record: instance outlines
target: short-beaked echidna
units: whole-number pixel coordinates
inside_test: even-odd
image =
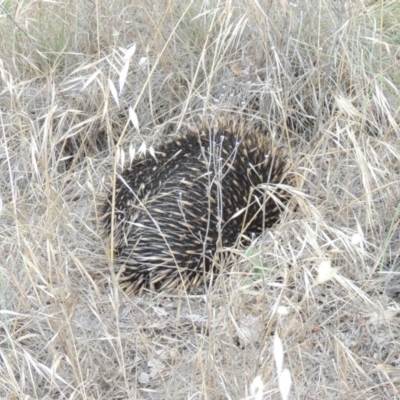
[[[138,154],[121,173],[117,173],[101,210],[103,229],[106,236],[112,237],[116,264],[122,269],[120,276],[121,285],[129,292],[140,292],[144,289],[165,290],[179,288],[188,290],[206,282],[218,264],[213,259],[217,249],[233,246],[241,234],[261,234],[264,228],[271,227],[279,218],[282,204],[289,198],[289,194],[280,184],[285,184],[288,167],[285,156],[272,142],[269,133],[260,126],[238,119],[219,119],[212,122],[201,120],[195,123],[185,125],[176,133],[154,147],[154,151]]]

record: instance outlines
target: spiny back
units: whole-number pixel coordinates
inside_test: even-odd
[[[149,153],[139,156],[115,179],[115,198],[112,187],[103,208],[102,222],[107,236],[113,233],[116,261],[123,270],[121,281],[123,287],[130,291],[140,291],[145,288],[160,290],[175,288],[191,289],[205,282],[214,268],[213,257],[218,247],[232,247],[243,232],[259,234],[266,228],[270,227],[279,219],[280,211],[279,203],[286,202],[289,197],[287,192],[279,188],[271,194],[272,184],[285,183],[288,166],[284,154],[280,154],[269,138],[269,134],[258,127],[239,120],[219,120],[214,126],[204,121],[182,127],[177,134],[155,147],[155,158]],[[113,220],[113,199],[115,199]]]

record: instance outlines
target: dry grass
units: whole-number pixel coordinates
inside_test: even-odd
[[[270,0],[146,1],[46,2],[17,0],[0,2],[0,318],[0,398],[75,399],[280,399],[277,370],[289,370],[292,383],[289,399],[400,399],[400,309],[397,298],[400,291],[400,202],[400,6],[398,0],[370,1],[355,0],[286,2]],[[117,145],[126,148],[130,143],[153,142],[167,130],[170,122],[179,122],[195,114],[219,115],[229,112],[242,113],[267,125],[276,141],[289,148],[297,181],[296,210],[286,212],[280,225],[245,249],[238,249],[226,262],[227,273],[219,277],[210,291],[183,297],[163,294],[128,297],[118,289],[109,265],[110,254],[97,233],[95,199],[103,189],[104,176],[112,173]],[[279,352],[277,336],[281,339],[284,355]]]

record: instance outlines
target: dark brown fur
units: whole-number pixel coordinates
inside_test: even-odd
[[[285,203],[289,197],[288,193],[274,184],[285,183],[288,166],[284,156],[273,145],[268,134],[259,127],[237,120],[219,120],[212,125],[204,121],[181,128],[179,132],[155,148],[156,159],[150,154],[141,155],[115,179],[115,194],[112,187],[102,208],[102,220],[104,231],[108,237],[113,231],[113,240],[117,264],[122,268],[121,284],[128,291],[141,291],[145,288],[155,290],[166,290],[177,287],[188,290],[206,282],[214,268],[213,257],[218,248],[233,246],[242,233],[261,235],[264,228],[271,227],[280,217],[279,203]],[[112,201],[115,195],[115,206]]]

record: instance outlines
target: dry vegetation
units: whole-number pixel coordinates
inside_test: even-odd
[[[400,5],[398,0],[312,0],[287,2],[281,0],[59,1],[0,1],[0,397],[7,399],[279,399],[277,336],[281,339],[284,352],[283,365],[291,375],[290,399],[400,399],[400,258]],[[110,263],[110,251],[97,233],[95,199],[104,189],[104,177],[113,173],[116,149],[146,140],[149,144],[168,133],[169,124],[198,114],[210,116],[236,112],[266,124],[277,142],[289,149],[298,190],[280,224],[245,248],[237,248],[225,262],[226,273],[218,277],[212,289],[187,296],[156,294],[128,297],[117,287]],[[251,395],[255,385],[264,395]]]

